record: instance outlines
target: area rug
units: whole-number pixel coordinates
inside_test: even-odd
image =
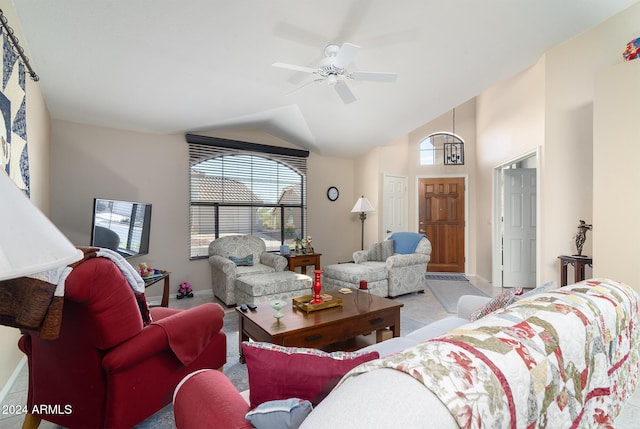
[[[464,275],[456,273],[428,273],[427,272],[426,277],[427,280],[431,279],[436,280],[447,280],[466,281],[467,279]]]
[[[460,275],[464,280],[454,279],[436,279],[429,277],[426,278],[427,285],[433,294],[443,307],[448,313],[457,313],[457,304],[459,297],[465,295],[488,296],[486,293],[472,285],[467,279]]]

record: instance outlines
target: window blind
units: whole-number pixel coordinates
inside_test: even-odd
[[[277,251],[282,243],[291,244],[296,237],[305,237],[306,223],[307,151],[199,136],[187,135],[189,147],[190,199],[190,258],[208,257],[208,245],[214,239],[225,235],[248,234],[263,238],[269,251]]]

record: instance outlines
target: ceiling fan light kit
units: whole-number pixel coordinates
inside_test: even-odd
[[[349,65],[361,47],[350,43],[343,43],[342,46],[331,44],[325,47],[324,52],[325,57],[321,60],[318,69],[313,68],[277,62],[272,64],[273,66],[286,69],[318,75],[320,78],[306,84],[303,87],[315,82],[322,81],[326,81],[329,86],[333,86],[336,92],[346,105],[357,100],[345,80],[354,80],[384,82],[395,82],[398,75],[394,73],[382,72],[352,71],[347,70]]]

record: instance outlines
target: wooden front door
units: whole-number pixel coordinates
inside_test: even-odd
[[[448,272],[465,273],[465,243],[464,239],[465,229],[465,210],[464,206],[465,200],[464,178],[428,178],[419,180],[419,231],[427,235],[432,245],[431,259],[427,269],[431,272]]]

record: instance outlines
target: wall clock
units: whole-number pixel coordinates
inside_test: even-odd
[[[332,186],[328,188],[327,192],[327,196],[330,201],[335,201],[337,200],[339,196],[339,192],[337,188],[334,186]]]

